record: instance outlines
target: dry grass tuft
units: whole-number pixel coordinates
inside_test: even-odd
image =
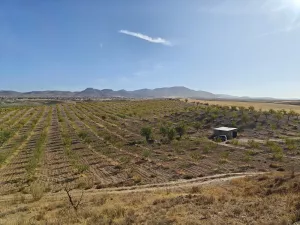
[[[30,211],[19,210],[19,211],[12,210],[16,206],[11,204],[0,204],[0,211],[7,211],[0,219],[0,224],[26,224],[26,220],[33,224],[112,224],[116,225],[143,224],[292,224],[300,220],[300,175],[288,173],[275,173],[277,174],[261,175],[250,178],[236,179],[229,182],[222,182],[218,184],[211,184],[204,186],[192,186],[182,189],[174,189],[160,190],[145,192],[121,193],[113,194],[95,193],[89,196],[89,192],[85,193],[85,198],[80,208],[75,212],[65,199],[60,201],[57,199],[53,202],[47,198],[43,198],[38,201],[24,202]],[[32,190],[39,190],[32,193],[39,193],[40,188],[37,184]],[[19,197],[15,197],[12,201],[19,202]],[[12,209],[6,209],[10,206]]]
[[[40,200],[43,196],[45,192],[46,189],[44,185],[40,183],[36,182],[35,182],[31,184],[30,189],[30,194],[31,194],[34,201],[36,201]]]

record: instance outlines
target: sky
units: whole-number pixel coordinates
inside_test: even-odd
[[[148,88],[179,86],[221,94],[260,97],[300,98],[300,0],[131,0],[10,0],[0,0],[0,90],[30,91],[35,90],[62,90],[79,91],[89,87],[100,89],[129,90]]]

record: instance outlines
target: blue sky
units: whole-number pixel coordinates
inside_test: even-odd
[[[243,96],[270,96],[288,98],[300,98],[300,42],[300,0],[129,0],[84,0],[0,0],[0,91],[9,89],[21,91],[57,89],[58,90],[81,90],[88,87],[132,90],[142,88],[151,88],[167,86],[185,86],[194,89]]]

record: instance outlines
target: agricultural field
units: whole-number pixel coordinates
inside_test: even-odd
[[[252,106],[225,106],[168,99],[170,100],[141,100],[79,101],[37,106],[7,107],[0,109],[0,212],[0,223],[23,224],[19,221],[37,224],[58,224],[56,218],[61,218],[64,224],[99,224],[99,220],[106,224],[129,224],[135,223],[164,224],[198,224],[191,221],[201,221],[201,224],[220,224],[226,214],[227,223],[245,224],[253,220],[266,224],[273,224],[268,222],[281,220],[283,224],[300,219],[299,215],[293,211],[299,198],[297,194],[300,168],[300,124],[299,115],[296,111],[274,110],[257,110]],[[211,139],[212,128],[219,126],[233,126],[238,128],[238,138],[224,143],[216,142]],[[250,210],[244,200],[246,197],[254,206],[264,199],[263,214],[257,214]],[[281,206],[277,209],[271,209],[268,204],[278,204],[283,201],[289,201],[289,206]],[[82,206],[76,205],[71,199],[81,202],[84,195],[82,204],[89,212],[83,210]],[[282,199],[282,190],[290,194],[289,199]],[[279,214],[273,218],[269,212],[274,210]],[[231,200],[240,206],[239,208],[230,206]],[[187,210],[194,211],[195,218],[191,218]],[[157,214],[156,218],[149,218],[153,214]],[[167,214],[159,213],[162,208]]]
[[[49,99],[34,99],[18,98],[12,99],[14,98],[6,98],[0,97],[0,108],[5,108],[18,107],[37,106],[48,105],[52,105],[60,103],[62,103],[62,101]]]
[[[176,100],[159,100],[123,101],[95,101],[59,104],[48,106],[2,108],[0,114],[0,191],[2,195],[15,193],[34,194],[36,189],[41,189],[45,192],[58,192],[65,188],[74,189],[97,189],[169,182],[170,181],[185,180],[217,174],[248,172],[287,171],[300,171],[299,115],[292,111],[257,111],[252,108],[217,106],[209,106],[205,104],[184,102]],[[209,139],[212,127],[221,126],[238,126],[240,138],[227,144],[214,142]]]
[[[300,113],[300,105],[299,101],[259,101],[255,102],[253,101],[223,100],[197,100],[189,99],[190,102],[197,102],[205,104],[213,105],[230,106],[234,105],[236,106],[247,107],[251,106],[255,107],[256,110],[262,109],[263,110],[271,110],[269,109],[278,110],[293,110],[296,112]]]

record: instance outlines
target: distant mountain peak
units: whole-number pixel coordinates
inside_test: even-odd
[[[89,91],[98,90],[90,87],[88,88],[87,88],[84,90],[82,91]]]
[[[174,86],[172,87],[164,87],[152,89],[147,89],[147,88],[131,91],[127,91],[123,89],[116,91],[110,89],[106,89],[100,90],[90,87],[82,91],[77,92],[63,91],[33,91],[24,93],[6,90],[0,91],[0,96],[5,97],[61,97],[90,98],[112,98],[116,97],[127,98],[185,98],[211,99],[238,99],[272,99],[270,98],[258,98],[240,97],[223,94],[214,94],[209,92],[198,90],[200,91],[193,90],[183,86]]]

